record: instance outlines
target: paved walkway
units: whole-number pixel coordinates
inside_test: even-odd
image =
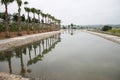
[[[8,49],[9,49],[20,46],[31,43],[37,41],[38,41],[42,39],[47,38],[54,35],[59,33],[63,31],[61,30],[59,31],[55,31],[43,33],[30,35],[22,36],[8,39],[0,40],[0,51],[4,51]]]
[[[52,33],[50,32],[46,32],[48,33],[44,33],[36,34],[28,35],[17,37],[6,39],[0,40],[0,44],[2,44],[12,42],[18,40],[26,39],[38,36],[45,35],[49,33]]]
[[[112,35],[100,33],[89,31],[84,31],[89,33],[92,34],[99,36],[108,40],[111,40],[112,41],[120,44],[120,37]]]

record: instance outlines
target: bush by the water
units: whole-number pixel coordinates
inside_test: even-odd
[[[103,31],[107,31],[112,29],[112,27],[107,25],[103,26],[101,30]]]

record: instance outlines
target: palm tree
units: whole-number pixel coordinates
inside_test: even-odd
[[[49,29],[50,31],[51,23],[51,16],[52,15],[48,14],[48,19]]]
[[[47,14],[44,14],[44,19],[45,23],[44,28],[45,26],[47,30]]]
[[[10,37],[9,29],[8,16],[8,4],[13,2],[15,0],[1,0],[0,2],[5,5],[5,27],[6,35],[4,36],[9,37]]]
[[[50,17],[52,25],[51,26],[51,30],[53,30],[53,28],[52,28],[54,25],[54,16],[52,16]]]
[[[37,10],[36,12],[38,16],[38,32],[40,32],[40,16],[41,10]]]
[[[44,20],[46,24],[47,22],[47,14],[44,14]]]
[[[47,12],[47,15],[48,21],[47,21],[49,25],[49,23],[50,14],[48,14]]]
[[[28,3],[29,2],[25,1],[24,4],[27,5]]]
[[[18,36],[21,36],[22,35],[21,30],[21,20],[20,15],[22,2],[21,0],[15,0],[17,1],[18,9]]]
[[[49,14],[47,12],[47,31],[49,31]]]
[[[35,18],[36,9],[35,8],[31,8],[31,12],[33,13],[33,22],[35,26]],[[34,25],[33,28],[33,33],[35,33],[35,27]]]
[[[30,32],[30,28],[28,27],[30,27],[29,23],[30,21],[29,20],[30,16],[29,18],[29,14],[31,10],[31,9],[27,7],[24,8],[27,13],[28,11],[28,17],[27,21],[28,19],[27,26],[28,24],[27,30],[27,34],[31,33]]]
[[[42,21],[42,32],[44,29],[44,17],[45,15],[42,11],[41,13],[42,19],[41,23]]]
[[[61,20],[58,20],[58,29],[60,29]]]

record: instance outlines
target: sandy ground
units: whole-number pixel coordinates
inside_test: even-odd
[[[31,80],[27,78],[23,78],[22,76],[18,75],[11,74],[7,73],[0,73],[0,80]]]

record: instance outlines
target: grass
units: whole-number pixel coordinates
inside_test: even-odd
[[[111,30],[105,32],[112,35],[119,36],[120,38],[120,28],[114,28]]]

